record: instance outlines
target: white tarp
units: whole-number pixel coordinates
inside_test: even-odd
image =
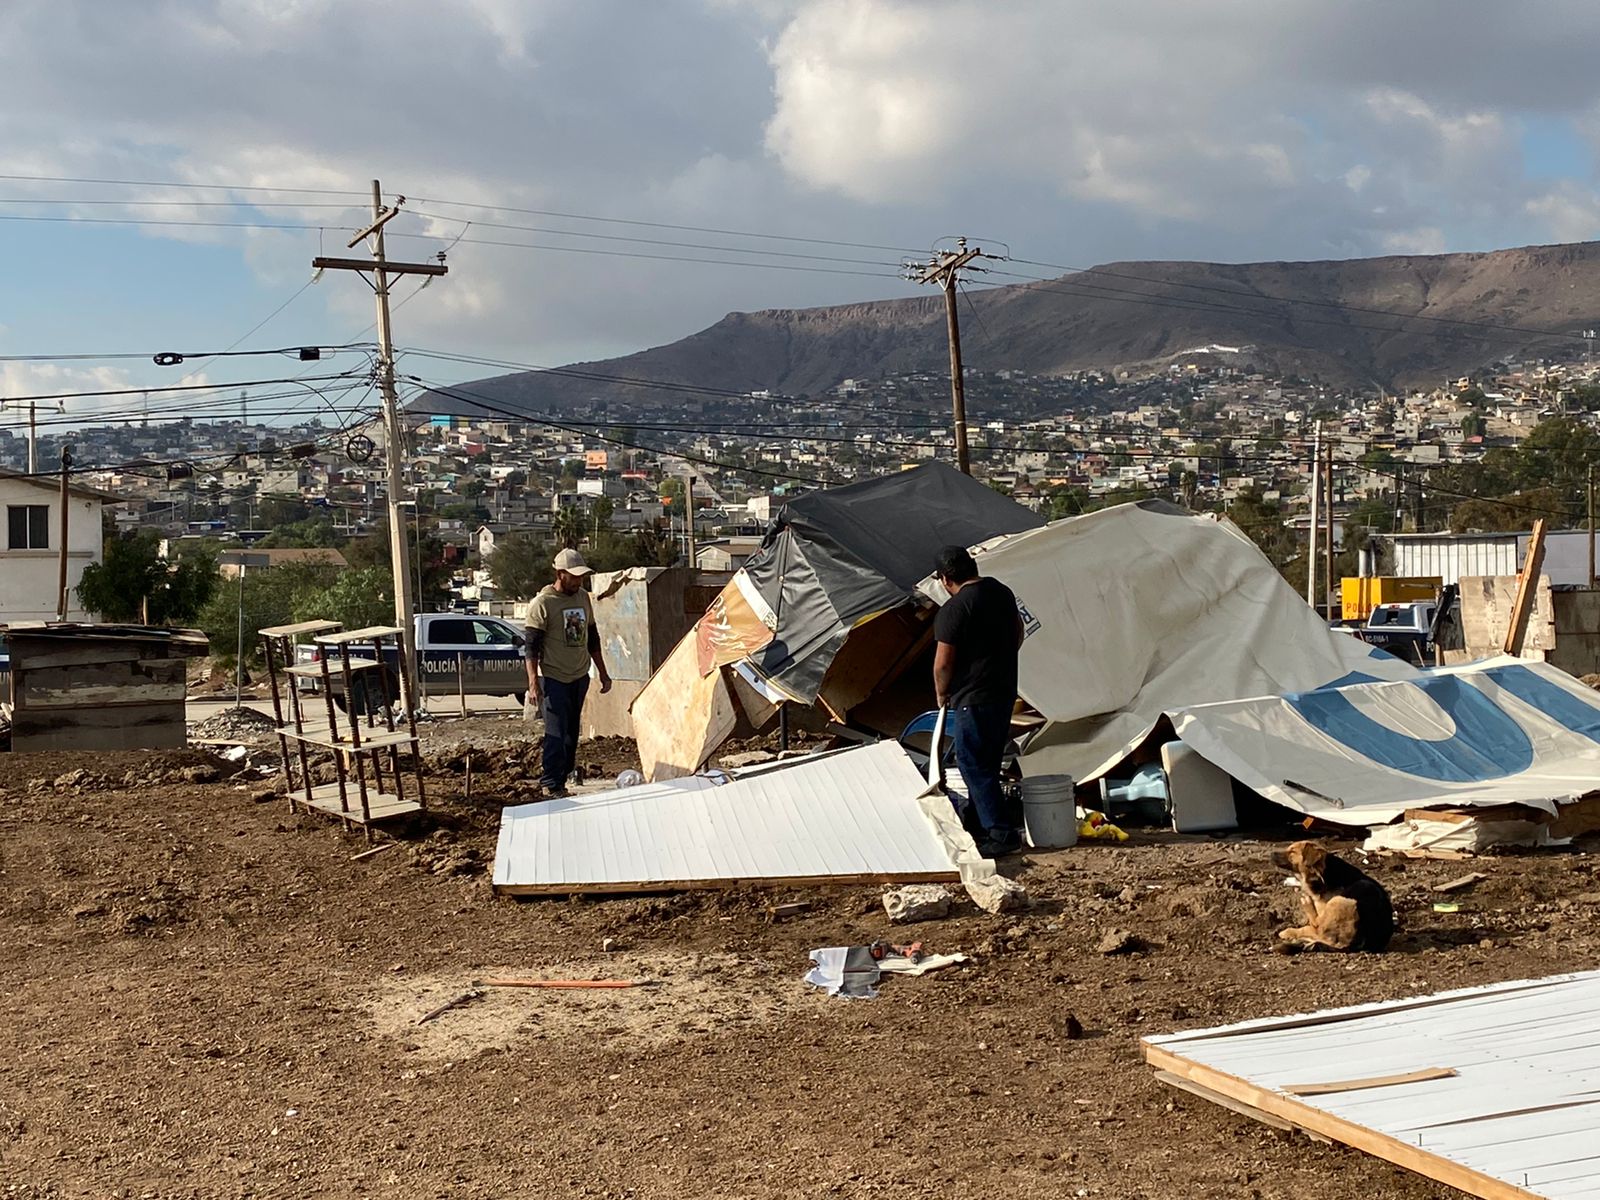
[[[1028,743],[1021,763],[1024,775],[1061,774],[1089,781],[1114,766],[1148,735],[1164,711],[1199,704],[1319,688],[1358,672],[1381,678],[1414,678],[1416,669],[1328,626],[1300,599],[1250,539],[1231,523],[1157,502],[1123,505],[974,547],[981,572],[1007,584],[1017,594],[1027,632],[1020,663],[1019,691],[1049,722]],[[923,585],[926,593],[942,603],[943,589]]]
[[[1505,657],[1416,675],[1410,682],[1360,682],[1343,687],[1198,706],[1172,713],[1178,736],[1208,760],[1273,801],[1337,823],[1365,826],[1390,822],[1408,808],[1519,803],[1549,812],[1600,787],[1600,694],[1550,665]]]

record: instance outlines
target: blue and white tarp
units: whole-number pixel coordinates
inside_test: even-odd
[[[1212,763],[1271,800],[1336,823],[1365,826],[1387,823],[1411,808],[1519,803],[1548,812],[1600,788],[1600,694],[1551,665],[1503,657],[1424,673],[1406,681],[1382,682],[1367,678],[1305,692],[1196,706],[1171,713],[1179,737]]]

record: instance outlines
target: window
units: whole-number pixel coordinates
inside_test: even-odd
[[[49,505],[8,505],[8,548],[14,550],[43,550],[49,548]]]
[[[499,624],[481,621],[472,622],[476,633],[476,642],[481,645],[514,645],[514,635],[506,628]]]
[[[474,623],[468,619],[450,618],[431,621],[428,630],[428,641],[434,645],[470,645],[475,643],[474,630]]]

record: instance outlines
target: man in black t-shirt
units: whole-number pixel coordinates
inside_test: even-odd
[[[1022,846],[1021,803],[1007,798],[999,779],[1017,693],[1018,655],[1025,631],[1013,592],[997,580],[981,577],[970,553],[961,546],[946,546],[939,554],[934,574],[951,597],[936,615],[934,681],[938,705],[948,708],[957,764],[967,789],[969,808],[960,815],[979,841],[980,852],[987,858],[1019,852]]]

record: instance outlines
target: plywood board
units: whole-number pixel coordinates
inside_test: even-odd
[[[1145,1056],[1152,1065],[1220,1095],[1244,1108],[1345,1143],[1482,1198],[1541,1197],[1562,1200],[1593,1194],[1591,1181],[1600,1173],[1600,1146],[1592,1134],[1600,1118],[1600,1030],[1592,1015],[1600,1000],[1600,971],[1501,984],[1145,1039]],[[1304,1095],[1307,1085],[1338,1089]],[[1388,1086],[1350,1088],[1351,1080]]]
[[[694,773],[732,732],[737,722],[732,700],[720,669],[702,677],[699,671],[695,636],[692,631],[682,639],[662,667],[640,693],[631,711],[643,771],[647,779],[658,780]]]
[[[893,743],[880,743],[811,759],[715,787],[696,777],[509,808],[504,811],[494,870],[494,887],[511,894],[557,894],[656,891],[771,883],[956,880],[959,874],[916,798],[925,782],[905,752]]]

